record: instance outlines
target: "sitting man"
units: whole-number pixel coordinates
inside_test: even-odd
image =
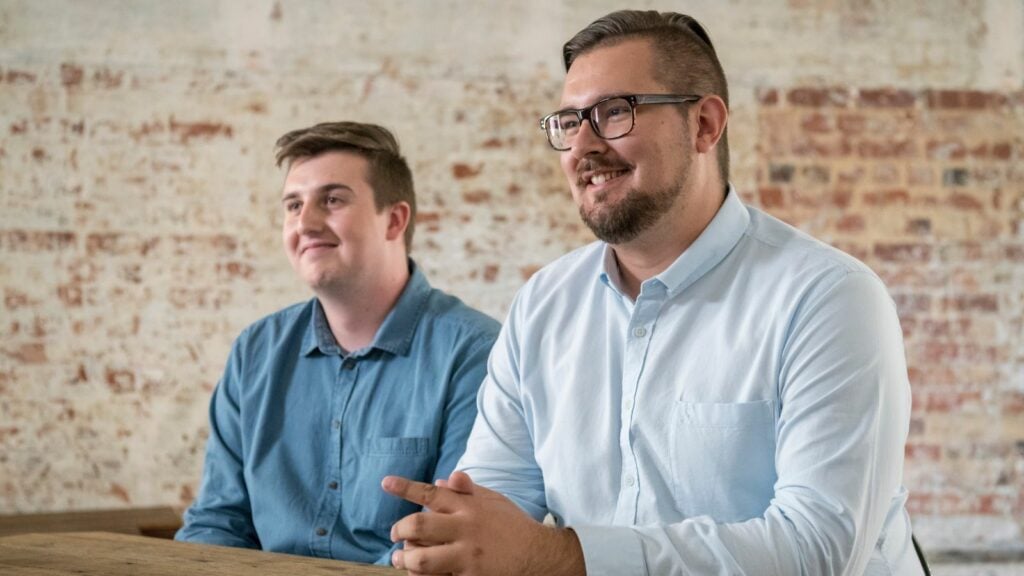
[[[415,573],[485,575],[732,575],[921,574],[901,483],[904,446],[909,426],[910,392],[896,308],[879,278],[860,262],[743,203],[728,181],[726,79],[706,32],[694,19],[680,14],[623,11],[599,19],[566,43],[563,53],[567,71],[560,109],[541,120],[551,146],[556,150],[582,218],[601,241],[572,252],[538,272],[517,295],[492,356],[478,403],[479,413],[457,473],[436,486],[388,476],[382,487],[430,509],[397,522],[391,537],[408,545],[394,554],[394,563]],[[550,512],[555,528],[538,522]]]
[[[420,508],[379,491],[383,476],[395,474],[424,481],[447,477],[462,454],[475,414],[475,396],[486,370],[486,359],[500,326],[496,321],[432,287],[409,256],[416,206],[411,174],[393,135],[381,126],[338,121],[287,133],[277,141],[277,163],[288,163],[282,197],[284,249],[295,271],[316,295],[311,300],[285,308],[251,325],[236,340],[210,406],[210,430],[200,491],[175,539],[363,562],[388,563],[393,546],[388,535],[393,522]]]

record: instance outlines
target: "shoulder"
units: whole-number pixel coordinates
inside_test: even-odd
[[[424,307],[423,315],[420,321],[435,329],[442,329],[456,333],[465,338],[479,338],[494,341],[500,329],[500,323],[490,316],[466,304],[460,299],[439,289],[431,288]]]
[[[829,309],[840,315],[846,323],[855,321],[858,310],[873,310],[892,317],[896,315],[895,304],[883,282],[873,270],[858,259],[754,208],[750,208],[751,221],[734,263],[734,269],[743,282],[758,287],[764,310],[773,310],[788,318],[787,323],[794,326],[805,320],[824,321],[831,316],[822,312]]]
[[[746,250],[747,264],[799,285],[811,286],[827,290],[836,284],[851,277],[860,277],[885,289],[882,281],[868,266],[856,258],[778,219],[755,208],[748,208],[751,218],[746,234],[748,240]]]
[[[524,304],[537,305],[551,295],[578,293],[581,287],[591,285],[597,281],[603,270],[602,264],[606,243],[595,241],[572,251],[558,258],[539,270],[526,282],[517,295],[517,301],[523,301]]]
[[[252,323],[241,332],[236,341],[236,347],[261,347],[272,344],[284,338],[293,337],[296,333],[301,334],[308,328],[312,319],[315,305],[315,299],[311,299],[304,302],[294,304],[267,315]]]

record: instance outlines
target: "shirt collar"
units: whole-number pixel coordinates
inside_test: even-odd
[[[427,280],[414,262],[408,259],[410,276],[399,298],[378,329],[373,342],[361,351],[351,351],[358,355],[362,355],[372,349],[376,348],[398,355],[403,355],[409,350],[415,329],[424,310],[427,298],[432,290]],[[331,331],[321,304],[318,299],[314,299],[310,325],[304,336],[301,351],[307,356],[317,349],[324,354],[338,354],[342,352]]]
[[[689,286],[725,258],[742,237],[749,225],[750,215],[735,190],[730,183],[723,203],[714,217],[705,229],[691,245],[667,268],[659,274],[645,281],[641,287],[641,294],[652,289],[663,288],[669,297],[674,296]],[[600,275],[600,280],[618,293],[623,294],[621,288],[621,279],[613,249],[605,243],[603,259],[603,269]]]

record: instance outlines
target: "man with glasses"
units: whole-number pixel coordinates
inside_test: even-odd
[[[727,81],[706,32],[694,19],[679,14],[624,11],[597,20],[564,45],[566,75],[561,109],[540,121],[550,144],[557,151],[581,216],[600,241],[566,255],[536,274],[517,295],[491,358],[478,401],[479,413],[458,471],[434,486],[387,477],[382,488],[428,508],[395,524],[391,538],[406,543],[393,562],[418,574],[666,575],[671,574],[919,574],[900,480],[911,398],[896,310],[881,281],[862,263],[743,203],[728,183]],[[539,522],[550,513],[555,527]]]
[[[475,394],[485,374],[485,361],[499,329],[499,323],[431,286],[409,255],[412,244],[416,203],[411,172],[391,131],[377,125],[335,121],[289,132],[277,141],[277,163],[287,165],[281,200],[283,247],[295,271],[316,296],[257,321],[239,336],[211,401],[209,436],[201,488],[175,538],[179,540],[364,562],[389,563],[394,546],[389,537],[390,525],[420,507],[383,493],[378,486],[385,475],[399,474],[425,481],[447,477],[461,455],[475,415]]]

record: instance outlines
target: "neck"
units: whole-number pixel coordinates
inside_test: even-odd
[[[681,194],[671,209],[648,229],[631,241],[611,246],[616,258],[625,293],[634,301],[639,295],[642,283],[667,269],[702,233],[717,213],[725,197],[725,187],[716,183],[690,193]]]
[[[386,270],[382,275],[376,276],[372,282],[366,282],[359,286],[352,286],[342,294],[330,291],[319,291],[317,296],[322,306],[331,331],[337,342],[343,349],[350,352],[366,347],[372,343],[381,325],[400,297],[410,277],[408,267],[403,258],[401,266],[381,267]]]

